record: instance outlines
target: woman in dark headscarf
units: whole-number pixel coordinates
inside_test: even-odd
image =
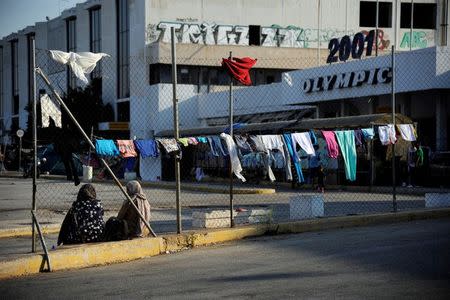
[[[142,237],[144,234],[146,226],[128,200],[125,200],[118,214],[117,219],[125,220],[128,228],[128,238],[138,237]],[[126,188],[128,194],[131,198],[141,214],[142,214],[147,222],[151,221],[150,220],[150,205],[143,191],[141,186],[138,181],[133,180],[127,183]]]
[[[58,245],[63,244],[72,244],[93,242],[97,242],[103,239],[104,222],[103,219],[104,211],[100,200],[96,200],[96,192],[94,186],[90,184],[85,184],[80,189],[77,196],[77,200],[73,202],[72,206],[69,210],[62,224],[58,239]]]

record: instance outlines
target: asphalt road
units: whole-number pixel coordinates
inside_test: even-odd
[[[373,298],[447,299],[450,293],[450,219],[440,219],[385,225],[292,235],[263,237],[208,247],[193,249],[177,253],[144,259],[128,263],[73,271],[51,273],[0,282],[0,296],[5,299],[117,298],[130,299],[140,298],[175,299],[207,299],[223,297],[232,299],[245,298],[267,299],[302,298],[319,298],[323,299],[338,298],[362,299]]]

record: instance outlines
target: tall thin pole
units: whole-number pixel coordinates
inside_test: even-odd
[[[176,58],[175,35],[175,28],[171,26],[171,43],[172,65],[172,75],[173,97],[173,109],[174,131],[174,137],[177,141],[179,138],[179,129],[178,112],[178,108],[177,91],[176,93],[177,85],[177,71]],[[181,215],[180,196],[180,156],[178,152],[175,156],[175,169],[176,191],[176,200],[177,222],[177,233],[181,233],[182,229]]]
[[[375,56],[378,56],[378,36],[379,18],[379,1],[377,0],[376,3],[376,22],[375,39]]]
[[[233,204],[234,200],[233,199],[233,174],[231,160],[231,154],[229,154],[230,159],[229,166],[229,186],[230,218],[230,226],[234,228],[234,221],[233,210],[234,212]],[[229,95],[229,117],[230,135],[232,139],[233,137],[233,109],[234,111],[233,102],[233,78],[234,77],[230,76]],[[230,51],[229,56],[230,61],[232,58],[232,52]]]
[[[32,58],[31,64],[33,72],[33,80],[31,90],[32,95],[33,99],[32,116],[32,130],[33,130],[32,134],[34,155],[33,160],[33,166],[34,170],[33,174],[32,191],[32,210],[35,214],[36,210],[36,194],[37,188],[36,184],[37,172],[37,164],[38,160],[37,153],[37,115],[36,108],[37,104],[36,85],[36,75],[35,71],[36,67],[35,54],[36,54],[35,49],[35,40],[33,37],[32,42],[32,51],[31,60]],[[35,225],[34,218],[33,217],[32,228],[32,253],[36,252],[36,246],[35,242],[36,238]]]
[[[411,0],[411,12],[410,19],[411,17],[410,28],[410,41],[409,45],[410,51],[412,50],[413,36],[413,30],[414,14],[414,0]]]
[[[317,65],[320,65],[320,49],[321,43],[320,39],[321,23],[321,17],[320,19],[321,13],[320,15],[321,9],[321,5],[320,0],[318,0],[318,7],[317,20],[318,24],[317,25],[318,29],[317,34]]]
[[[392,74],[392,80],[391,84],[392,90],[391,89],[392,95],[391,94],[392,102],[392,123],[394,127],[394,131],[395,130],[396,118],[395,119],[396,114],[396,110],[395,87],[395,45],[392,45],[391,52]],[[397,212],[396,189],[396,174],[395,151],[395,144],[392,144],[392,178],[393,200],[393,212]]]

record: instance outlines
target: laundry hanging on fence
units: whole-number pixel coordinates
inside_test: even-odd
[[[135,140],[134,143],[140,154],[142,158],[151,157],[158,157],[158,148],[156,142],[157,141],[152,140],[148,139],[150,140]]]
[[[55,126],[60,128],[62,127],[61,118],[61,109],[59,104],[57,103],[51,98],[46,94],[43,94],[40,99],[41,105],[41,113],[42,127],[49,127],[50,123],[50,118],[54,121],[55,125]]]
[[[416,133],[414,128],[412,124],[398,124],[397,127],[403,139],[407,141],[416,141]]]
[[[173,138],[160,138],[156,141],[160,143],[167,153],[170,153],[180,151],[179,145],[178,145],[177,141]]]
[[[234,135],[234,138],[237,146],[241,152],[248,153],[253,151],[250,145],[247,140],[247,137],[245,136],[238,135]]]
[[[297,144],[309,155],[315,156],[315,151],[311,140],[310,133],[308,132],[303,132],[301,133],[293,133],[291,134],[292,140],[294,146],[294,150]]]
[[[79,52],[80,53],[69,52],[65,52],[57,50],[49,50],[51,58],[56,61],[63,64],[68,64],[75,75],[75,76],[86,84],[88,84],[88,80],[85,75],[91,73],[94,69],[98,61],[104,57],[109,55],[105,53]]]
[[[356,129],[354,130],[355,142],[356,146],[362,146],[364,143],[362,130],[360,129]]]
[[[326,142],[328,151],[329,157],[332,158],[336,159],[339,155],[339,148],[336,140],[335,133],[332,131],[322,131],[322,134]]]
[[[270,151],[277,150],[281,153],[281,157],[283,160],[282,164],[285,168],[286,166],[286,158],[284,154],[284,143],[282,137],[279,135],[259,135],[260,139],[265,148],[269,158],[270,158]],[[269,165],[270,171],[268,168],[268,174],[272,173],[273,175],[273,172],[270,165],[270,159],[269,161]],[[275,176],[273,176],[273,180],[275,180]]]
[[[396,141],[396,139],[397,141],[395,128],[393,124],[388,124],[385,126],[379,126],[378,128],[378,132],[380,141],[382,144],[383,145],[395,144]]]
[[[231,166],[231,168],[233,172],[242,182],[246,181],[245,177],[241,174],[242,170],[243,170],[237,153],[236,145],[231,136],[225,133],[221,133],[220,137],[225,141],[230,158]]]
[[[117,144],[119,149],[120,155],[125,158],[134,157],[138,156],[135,150],[134,144],[132,140],[117,140]]]
[[[345,174],[347,179],[351,181],[356,181],[356,171],[357,157],[355,141],[354,132],[353,130],[346,130],[344,131],[335,131],[336,138],[338,142],[344,161],[345,167]]]
[[[369,140],[373,139],[375,135],[374,130],[373,128],[365,128],[361,129],[361,130],[363,134],[364,138],[366,141]]]
[[[188,144],[193,145],[197,145],[199,143],[195,137],[189,137],[188,140]]]
[[[316,136],[313,130],[310,130],[309,132],[312,144],[315,145],[319,144],[318,143],[317,137]]]
[[[114,156],[119,156],[120,153],[119,150],[115,144],[113,140],[98,140],[97,138],[96,143],[96,152],[98,155],[107,156],[111,156],[116,157]]]
[[[178,142],[182,144],[184,147],[188,147],[189,143],[189,142],[188,138],[178,138]]]
[[[289,153],[293,160],[294,165],[297,175],[298,182],[300,183],[305,181],[303,175],[300,163],[300,159],[299,159],[296,151],[295,150],[295,146],[292,141],[291,134],[287,133],[288,134],[283,134],[283,136],[285,143],[287,149]]]

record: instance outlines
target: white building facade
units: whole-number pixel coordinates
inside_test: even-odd
[[[177,37],[177,62],[180,66],[178,91],[180,107],[180,127],[187,128],[219,124],[228,114],[226,101],[218,100],[227,97],[225,80],[218,72],[221,58],[227,57],[230,51],[237,57],[249,56],[259,59],[252,77],[257,86],[237,91],[236,115],[263,113],[286,110],[287,105],[315,104],[318,117],[343,116],[356,113],[345,105],[351,102],[359,114],[372,113],[389,104],[390,85],[381,83],[370,85],[365,83],[346,89],[325,89],[314,85],[314,79],[329,76],[389,67],[391,46],[397,51],[416,53],[428,51],[422,65],[415,62],[405,75],[412,78],[398,86],[400,112],[414,118],[422,118],[441,128],[447,128],[448,92],[425,94],[427,90],[448,90],[448,70],[438,70],[445,63],[445,55],[450,35],[447,28],[449,11],[448,0],[393,0],[389,1],[329,0],[232,0],[228,1],[206,0],[91,0],[65,11],[57,18],[31,26],[0,39],[0,116],[4,141],[10,141],[11,129],[26,128],[27,114],[25,108],[31,99],[30,88],[32,70],[30,66],[31,40],[36,40],[36,48],[79,52],[83,51],[102,52],[109,54],[95,75],[103,78],[102,98],[104,103],[112,103],[115,121],[129,122],[130,137],[149,138],[160,131],[172,128],[172,88],[170,76],[170,28],[174,26]],[[328,64],[330,39],[363,33],[365,39],[377,27],[376,46],[371,55],[380,57]],[[80,85],[67,71],[66,67],[48,63],[43,69],[61,90]],[[434,127],[436,149],[446,149],[448,142],[446,131]],[[154,162],[144,162],[143,170],[155,165],[155,171],[146,175],[144,179],[153,180],[160,175],[159,160]],[[422,87],[420,79],[423,73],[437,80]],[[425,105],[414,98],[433,98],[433,105]],[[262,97],[266,105],[253,106],[255,96]],[[399,53],[399,60],[407,60],[418,55],[409,56]],[[282,75],[286,71],[292,80],[287,84]],[[432,119],[437,113],[441,114],[438,121]],[[438,132],[445,132],[443,137],[436,138]],[[307,81],[312,79],[310,92]]]

